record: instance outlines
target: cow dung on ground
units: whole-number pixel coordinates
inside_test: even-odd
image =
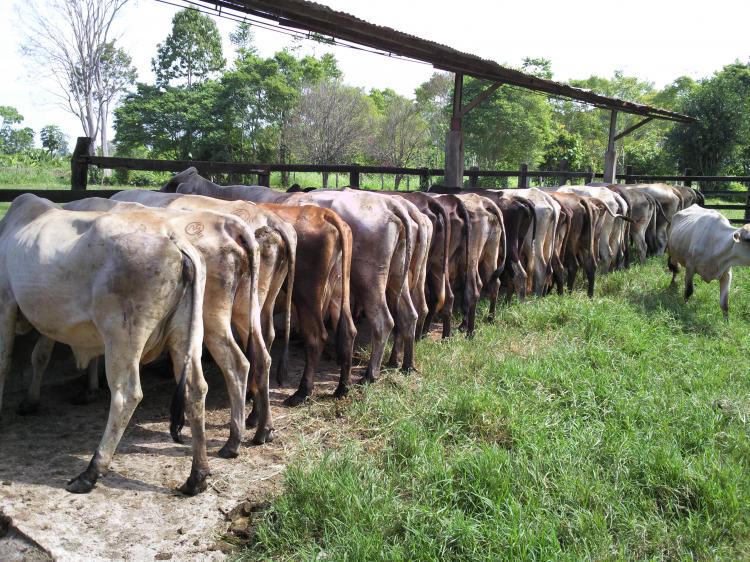
[[[215,456],[228,434],[229,411],[225,384],[217,367],[204,359],[208,388],[206,425],[211,471],[209,489],[197,497],[184,497],[175,491],[190,468],[189,431],[183,445],[174,444],[169,436],[169,403],[174,387],[173,379],[146,369],[142,375],[144,397],[125,433],[109,473],[89,495],[74,495],[65,491],[66,479],[85,467],[105,425],[110,395],[105,388],[94,402],[80,407],[70,403],[81,388],[74,383],[42,388],[42,412],[31,417],[15,414],[24,391],[9,392],[0,426],[0,511],[15,531],[0,539],[0,560],[14,560],[3,553],[26,548],[24,560],[219,560],[251,536],[254,516],[281,487],[283,469],[304,435],[309,442],[328,422],[312,417],[303,409],[284,408],[281,402],[296,390],[305,359],[299,347],[291,347],[290,379],[284,388],[271,387],[271,403],[276,424],[276,440],[260,447],[248,446],[253,432],[249,432],[238,459],[228,460]],[[339,367],[324,355],[316,381],[316,398],[328,401],[338,381]],[[65,368],[65,361],[50,369]],[[357,369],[357,379],[363,369]]]

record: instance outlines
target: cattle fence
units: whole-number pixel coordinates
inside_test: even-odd
[[[0,202],[7,202],[24,193],[30,192],[58,203],[64,203],[93,196],[108,197],[121,190],[107,189],[88,190],[89,168],[132,170],[162,172],[178,172],[192,166],[196,168],[201,175],[212,176],[223,174],[254,177],[258,185],[270,187],[271,172],[287,173],[304,172],[348,175],[348,186],[360,187],[362,176],[366,174],[377,174],[416,178],[419,191],[427,189],[434,179],[442,177],[444,170],[440,168],[416,168],[358,165],[281,164],[263,164],[186,160],[165,160],[96,156],[92,151],[92,139],[85,137],[79,137],[71,159],[71,189],[50,189],[40,190],[18,189],[0,189]],[[743,216],[729,218],[734,223],[750,222],[750,176],[705,176],[693,175],[689,169],[682,175],[662,175],[634,174],[631,166],[627,166],[625,174],[616,174],[617,181],[625,184],[659,182],[680,183],[686,186],[695,187],[707,196],[723,199],[720,203],[710,202],[704,206],[714,209],[732,211],[743,211]],[[603,174],[590,171],[582,171],[529,170],[528,164],[521,164],[517,170],[481,170],[476,167],[467,168],[464,173],[469,187],[480,187],[480,178],[497,178],[514,179],[517,187],[543,186],[547,180],[562,184],[581,180],[585,183],[603,180]],[[718,185],[740,184],[745,188],[741,190],[712,190],[704,187]]]

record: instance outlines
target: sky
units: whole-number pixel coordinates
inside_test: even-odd
[[[626,3],[597,0],[461,0],[318,0],[334,9],[345,11],[360,18],[441,43],[507,65],[519,67],[524,57],[550,58],[555,79],[560,81],[597,75],[610,77],[616,69],[662,87],[683,74],[700,80],[734,60],[750,61],[750,44],[747,33],[750,10],[749,0],[630,0]],[[24,25],[17,14],[16,6],[25,0],[0,0],[0,105],[12,105],[26,118],[23,124],[37,131],[46,124],[58,124],[72,141],[83,132],[78,120],[59,106],[42,73],[19,52],[24,40]],[[415,88],[430,77],[432,66],[339,47],[329,47],[306,40],[302,42],[302,52],[320,55],[331,50],[338,60],[347,83],[366,89],[389,87],[406,96],[412,96]],[[114,36],[132,57],[141,81],[153,82],[150,60],[171,29],[171,19],[179,8],[152,0],[131,0],[115,23]],[[292,44],[289,36],[255,27],[255,44],[264,57]],[[232,49],[228,37],[237,24],[221,18],[215,18],[224,41],[225,56],[231,60]]]

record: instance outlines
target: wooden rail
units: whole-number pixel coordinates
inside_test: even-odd
[[[20,194],[30,192],[58,203],[64,203],[88,197],[110,197],[118,190],[87,190],[88,168],[93,165],[100,168],[174,172],[178,172],[193,166],[203,175],[222,174],[244,174],[257,176],[259,185],[270,186],[270,173],[275,172],[304,172],[349,174],[349,186],[360,187],[362,174],[382,174],[418,177],[420,190],[428,188],[433,177],[441,177],[445,171],[440,168],[410,168],[355,165],[275,164],[261,164],[182,160],[161,160],[97,156],[92,153],[92,139],[79,136],[71,161],[71,190],[34,190],[0,189],[0,202],[11,201]],[[464,171],[470,187],[478,187],[479,178],[517,178],[519,187],[528,187],[532,178],[559,178],[563,181],[581,179],[588,183],[603,178],[603,173],[560,171],[530,171],[527,164],[521,164],[518,170],[481,170],[475,166]],[[617,180],[628,184],[652,182],[680,182],[689,187],[696,181],[698,190],[707,183],[726,182],[738,182],[750,188],[750,176],[694,176],[689,169],[682,175],[633,174],[632,166],[627,166],[626,173],[616,175]],[[720,210],[744,210],[744,219],[729,219],[734,223],[750,223],[750,190],[742,191],[707,191],[707,195],[719,197],[744,199],[744,203],[707,205],[705,207]]]

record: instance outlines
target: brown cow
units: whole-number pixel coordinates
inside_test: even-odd
[[[572,291],[579,267],[584,267],[588,283],[587,292],[589,297],[593,297],[597,264],[596,257],[596,224],[598,212],[587,198],[574,194],[554,192],[548,194],[557,201],[568,218],[568,226],[565,246],[562,250],[561,258],[566,274],[568,292]]]
[[[490,303],[489,316],[494,315],[499,287],[499,279],[504,267],[506,252],[502,212],[490,199],[471,193],[456,195],[463,202],[468,212],[471,223],[472,237],[468,244],[467,261],[465,267],[470,271],[473,278],[471,282],[471,292],[465,292],[470,298],[467,308],[468,313],[462,323],[468,334],[472,334],[475,326],[476,309],[482,288],[486,289]]]
[[[313,204],[332,209],[348,223],[352,231],[353,246],[351,280],[353,307],[364,312],[371,329],[372,350],[364,380],[370,382],[378,376],[387,339],[395,323],[390,310],[395,310],[400,333],[405,337],[403,370],[413,368],[413,347],[417,316],[409,290],[408,275],[413,251],[412,232],[413,224],[405,208],[396,201],[376,195],[351,190],[285,194],[258,186],[235,186],[221,187],[198,176],[193,169],[178,174],[164,189],[177,185],[178,192],[207,195],[230,200],[242,199],[261,202],[295,205]]]

